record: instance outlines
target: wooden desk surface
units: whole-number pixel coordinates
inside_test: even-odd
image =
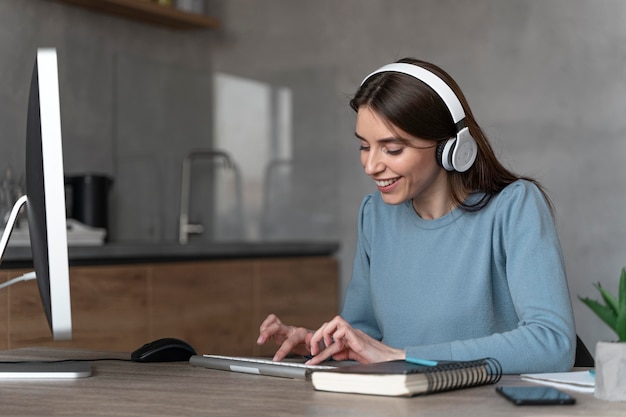
[[[73,415],[80,416],[281,416],[443,416],[483,417],[516,416],[626,416],[626,403],[608,402],[595,399],[592,394],[572,393],[578,399],[575,406],[514,406],[495,393],[493,385],[411,398],[398,398],[318,392],[313,389],[310,382],[227,372],[193,367],[185,362],[145,364],[117,361],[98,361],[92,363],[93,377],[68,381],[0,380],[0,402],[3,416]],[[0,352],[0,360],[36,360],[116,358],[130,358],[128,354],[42,348],[26,348]],[[515,376],[504,376],[499,385],[528,385]]]

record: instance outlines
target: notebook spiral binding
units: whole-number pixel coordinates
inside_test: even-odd
[[[456,362],[439,365],[431,370],[424,370],[428,381],[428,392],[431,393],[452,390],[474,386],[493,384],[497,383],[500,379],[502,375],[502,369],[500,364],[495,358],[485,358],[479,360]]]

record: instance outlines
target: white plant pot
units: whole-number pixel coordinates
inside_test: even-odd
[[[626,401],[626,342],[606,342],[600,341],[596,344],[595,359],[595,391],[594,396],[600,399],[612,401]]]

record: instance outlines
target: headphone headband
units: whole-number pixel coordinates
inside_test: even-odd
[[[420,66],[406,63],[392,63],[383,66],[371,73],[362,81],[361,86],[373,75],[384,72],[397,72],[409,75],[425,83],[435,91],[445,103],[456,125],[466,117],[460,101],[452,89],[438,76],[432,72]]]

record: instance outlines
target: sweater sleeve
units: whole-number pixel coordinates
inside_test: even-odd
[[[494,230],[493,245],[498,245],[498,253],[504,254],[503,259],[496,260],[505,272],[511,299],[519,320],[516,328],[482,337],[427,345],[405,347],[406,353],[411,356],[455,360],[467,360],[482,357],[492,357],[500,360],[504,373],[553,372],[569,370],[573,364],[575,349],[575,333],[574,322],[561,249],[552,214],[543,195],[535,185],[525,181],[518,181],[501,192],[505,194],[492,203],[498,204]]]

